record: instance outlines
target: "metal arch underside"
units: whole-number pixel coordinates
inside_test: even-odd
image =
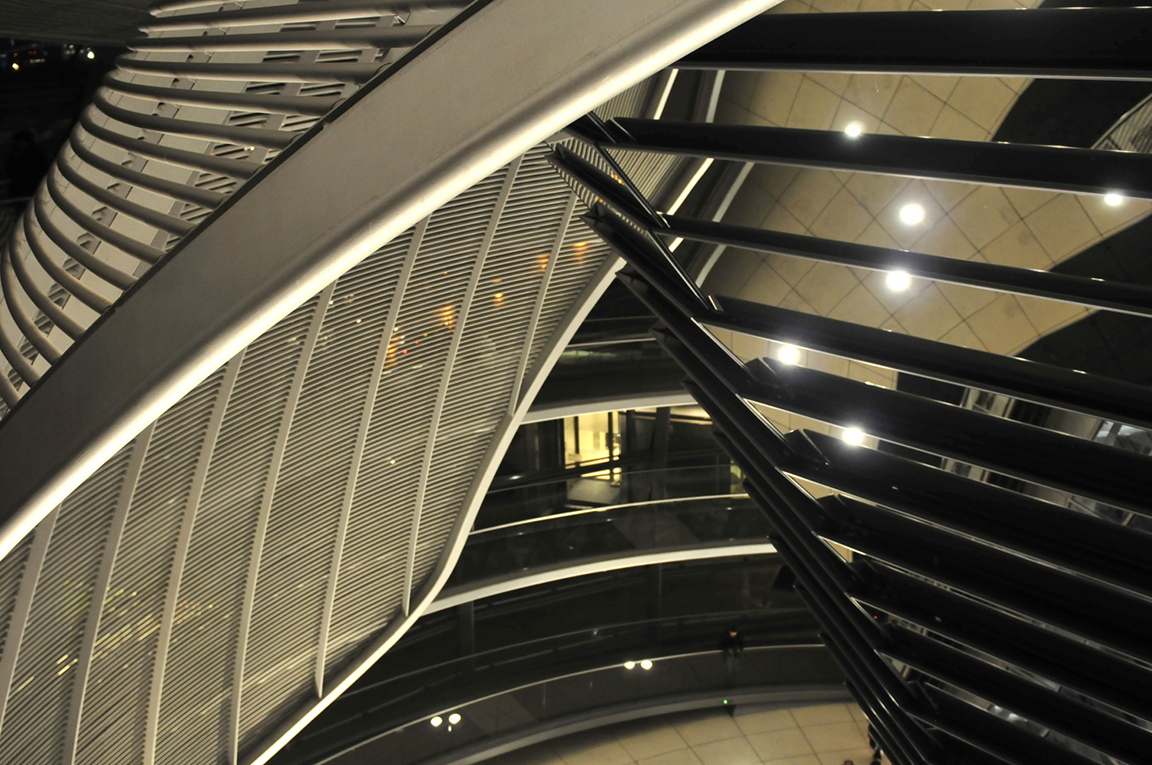
[[[3,634],[0,760],[28,762],[112,761],[262,763],[359,676],[426,608],[446,579],[501,454],[554,359],[619,264],[571,222],[582,211],[546,162],[540,141],[610,96],[764,8],[767,2],[532,3],[495,0],[330,121],[201,228],[78,343],[0,428],[0,516],[5,518],[0,594],[11,606]],[[516,22],[530,23],[541,36],[493,46]],[[445,85],[445,71],[458,91],[430,104],[426,94]],[[349,152],[347,146],[394,146],[393,152]],[[657,182],[671,165],[665,162],[650,173]],[[623,97],[623,117],[638,103]]]

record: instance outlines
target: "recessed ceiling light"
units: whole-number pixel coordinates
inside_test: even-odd
[[[858,138],[864,131],[864,127],[862,123],[858,121],[854,121],[847,125],[844,130],[845,134],[850,138]]]
[[[914,203],[904,205],[899,212],[900,221],[908,225],[915,225],[921,223],[925,218],[925,210],[920,204]]]
[[[854,445],[859,445],[863,443],[865,436],[862,430],[855,428],[848,428],[843,431],[842,437],[845,442]]]
[[[1112,192],[1105,195],[1104,202],[1110,206],[1120,206],[1123,202],[1123,196],[1116,192]]]
[[[439,727],[443,722],[443,718],[439,716],[434,716],[436,717],[431,718],[430,722],[433,727]]]
[[[450,724],[454,725],[459,723],[461,719],[460,715],[456,713],[452,713],[449,717],[448,720]]]
[[[644,660],[640,662],[641,668],[645,670],[650,670],[653,666],[653,662],[649,660]]]
[[[907,272],[898,270],[889,272],[886,277],[886,284],[888,288],[894,291],[903,291],[909,288],[911,284],[911,277]]]
[[[628,661],[624,663],[624,667],[629,670],[630,670],[634,669],[636,665],[634,661]]]
[[[792,365],[797,364],[800,360],[800,353],[799,349],[791,345],[782,345],[779,349],[777,354],[780,361],[786,364]]]

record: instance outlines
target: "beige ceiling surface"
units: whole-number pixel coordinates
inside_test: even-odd
[[[1149,214],[1152,204],[1128,199],[1112,207],[1101,197],[765,165],[755,166],[724,218],[725,222],[817,237],[904,249],[942,256],[1045,270]],[[706,280],[707,291],[1001,354],[1017,354],[1041,337],[1086,316],[1090,311],[1073,304],[917,279],[903,292],[887,288],[885,273],[729,248]],[[1016,78],[732,72],[726,76],[717,115],[718,122],[840,131],[855,121],[868,132],[988,141],[1030,80]],[[789,0],[774,10],[782,12],[964,8],[1020,8],[1016,0],[989,2],[878,2]],[[801,364],[886,387],[894,386],[894,371],[814,353],[802,353]],[[772,343],[717,331],[742,359],[775,355]],[[812,427],[828,433],[829,427],[774,411],[772,419],[787,428]],[[900,209],[913,202],[924,209],[924,221],[910,226],[900,220]]]
[[[872,760],[867,741],[867,720],[855,704],[835,704],[791,709],[745,713],[739,708],[734,716],[721,709],[695,711],[647,719],[576,734],[488,760],[488,765],[759,765],[841,765],[849,759],[856,765],[866,765]]]
[[[972,184],[911,180],[888,176],[761,165],[754,168],[724,219],[735,224],[1027,268],[1049,268],[1152,212],[1151,204],[1126,198],[1119,206],[1108,206],[1101,197],[998,188]],[[729,248],[705,283],[708,291],[1001,354],[1016,354],[1044,335],[1087,315],[1082,306],[916,279],[908,290],[894,291],[886,286],[885,273]],[[1015,78],[777,73],[729,73],[722,90],[718,122],[842,131],[851,122],[861,123],[865,132],[987,141],[1029,81]],[[838,373],[884,385],[892,384],[893,372],[826,358]],[[914,203],[924,207],[924,222],[909,226],[899,219],[902,206]],[[764,342],[739,339],[741,356],[766,356]],[[815,8],[855,9],[856,1],[812,2]],[[860,8],[909,7],[909,2],[873,3],[863,1]],[[794,1],[778,7],[787,10],[809,10],[808,3]],[[1006,0],[995,7],[1019,6],[1014,0]]]

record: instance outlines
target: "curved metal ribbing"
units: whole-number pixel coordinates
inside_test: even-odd
[[[365,151],[353,124],[420,103],[396,81],[435,84],[462,71],[446,64],[489,45],[491,27],[508,29],[533,3],[496,1],[411,59],[411,67],[325,126],[232,204],[227,200],[280,149],[202,137],[209,129],[261,131],[260,137],[298,134],[319,118],[271,110],[289,98],[341,99],[364,81],[364,67],[391,63],[395,49],[182,52],[136,51],[112,79],[143,86],[274,98],[263,112],[238,110],[232,96],[162,104],[154,91],[121,92],[114,81],[86,113],[46,186],[41,189],[4,256],[0,351],[17,373],[4,392],[13,403],[80,334],[83,341],[0,430],[11,453],[21,427],[73,428],[65,408],[67,379],[79,380],[79,422],[92,420],[96,387],[113,378],[128,399],[149,393],[124,383],[137,359],[114,364],[116,348],[138,353],[129,316],[155,341],[175,299],[211,303],[215,283],[195,281],[205,262],[222,257],[221,279],[253,280],[234,292],[241,303],[267,284],[276,315],[239,342],[222,344],[219,326],[206,329],[220,350],[153,414],[68,487],[0,562],[0,630],[0,762],[102,762],[261,765],[393,644],[429,604],[447,576],[502,453],[562,347],[610,279],[617,262],[574,222],[586,210],[547,163],[541,139],[689,44],[764,7],[748,0],[646,0],[611,18],[617,39],[600,19],[579,41],[603,37],[592,64],[583,43],[556,58],[556,34],[541,35],[553,74],[533,70],[521,87],[538,89],[531,126],[499,124],[475,144],[475,157],[449,153],[455,175],[444,180],[434,155],[393,185],[415,176],[431,194],[413,209],[376,214],[395,227],[351,246],[333,236],[303,258],[331,266],[279,283],[278,263],[296,258],[295,242],[267,230],[275,215],[244,214],[289,187],[302,203],[290,213],[319,230],[355,239],[361,232],[326,227],[384,185],[376,168],[357,179],[355,199],[325,206],[306,182],[285,182],[292,172],[328,171],[319,181],[330,191],[348,179],[315,156],[402,166],[404,159]],[[299,3],[353,15],[292,29],[254,13],[195,39],[390,28],[392,19],[352,2]],[[652,194],[676,165],[641,158],[625,167]],[[604,106],[605,118],[640,114],[651,85],[642,85]],[[218,209],[220,213],[151,278],[139,283],[157,257]],[[427,2],[404,26],[450,18],[456,8]],[[554,1],[546,12],[567,31],[575,18],[599,18]],[[283,79],[240,80],[238,68],[284,65]],[[585,87],[585,65],[620,73]],[[178,3],[162,11],[195,16],[206,3]],[[205,30],[169,29],[148,32],[169,41]],[[263,224],[263,237],[220,233]],[[155,344],[188,355],[180,341]],[[340,75],[312,80],[328,64]],[[115,303],[118,309],[93,329],[92,323]],[[330,248],[349,250],[334,267]]]
[[[290,724],[307,718],[396,637],[407,612],[430,600],[429,586],[481,497],[485,480],[558,353],[615,269],[606,247],[590,238],[576,220],[586,209],[545,160],[550,147],[542,144],[480,183],[372,255],[282,321],[209,377],[97,472],[2,562],[0,593],[7,601],[0,651],[0,762],[263,763]],[[69,223],[43,194],[47,227],[26,216],[20,241],[33,263],[49,262],[77,288],[71,311],[87,305],[90,318],[111,302],[93,287],[91,270],[70,272],[56,260]],[[666,158],[637,158],[626,165],[652,192],[677,170]],[[602,109],[605,117],[640,113],[654,86],[647,82],[613,100]],[[6,260],[5,290],[27,284],[28,258]],[[127,252],[114,266],[97,260],[108,243],[92,252],[71,240],[77,255],[129,277]],[[40,339],[67,338],[85,325],[56,325]],[[190,217],[165,214],[164,224]]]
[[[287,1],[247,8],[218,2],[171,2],[154,4],[151,19],[140,27],[146,36],[133,42],[105,81],[2,251],[3,306],[0,310],[0,395],[5,413],[120,295],[265,164],[357,88],[469,4],[470,0],[423,0],[415,10],[406,3],[368,0]]]

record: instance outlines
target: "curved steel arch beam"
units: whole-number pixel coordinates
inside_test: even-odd
[[[330,120],[199,230],[78,345],[0,429],[0,556],[4,555],[82,481],[176,401],[271,326],[369,254],[444,203],[616,93],[776,3],[771,0],[493,0],[412,59],[366,87]]]

